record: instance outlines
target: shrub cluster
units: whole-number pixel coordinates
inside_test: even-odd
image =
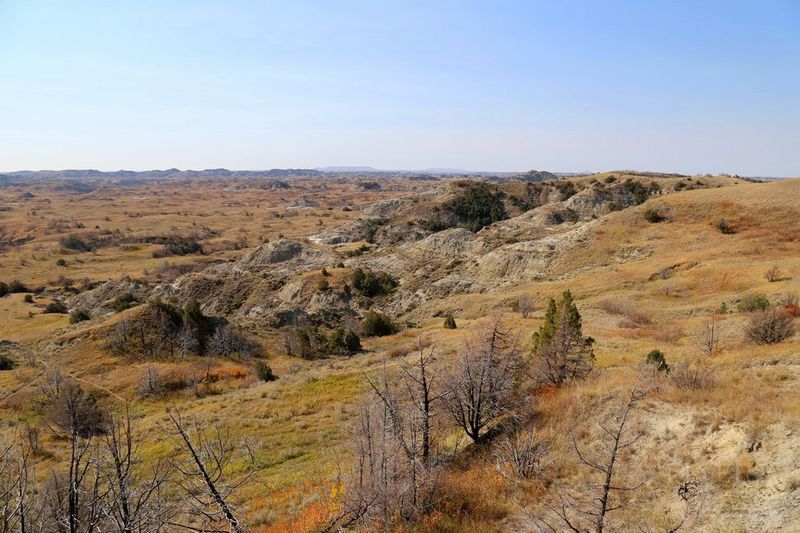
[[[223,357],[260,357],[262,353],[261,346],[247,335],[241,332],[231,324],[219,319],[213,319],[204,315],[200,309],[199,303],[194,300],[189,301],[182,309],[159,299],[150,300],[142,312],[133,317],[126,318],[119,322],[108,338],[107,347],[116,353],[125,354],[137,354],[153,357],[198,354],[204,354]]]
[[[0,297],[7,295],[5,294],[16,293],[31,292],[29,288],[25,284],[18,280],[13,280],[8,283],[4,282],[0,282]]]
[[[658,223],[664,221],[665,217],[659,214],[657,210],[649,208],[644,211],[644,217],[647,222],[652,223]]]
[[[53,314],[66,314],[68,311],[67,307],[65,303],[59,300],[54,300],[53,302],[49,303],[45,306],[44,313]]]
[[[351,283],[353,288],[363,295],[369,297],[377,296],[390,293],[399,283],[388,274],[384,272],[374,272],[370,270],[364,270],[360,268],[356,268],[352,273],[351,278]]]
[[[285,353],[290,356],[295,356],[311,360],[326,357],[330,355],[354,355],[362,350],[359,334],[352,330],[340,327],[327,334],[314,326],[288,328],[283,331],[282,336]]]
[[[463,182],[458,185],[462,188],[457,195],[442,206],[444,210],[455,216],[461,226],[465,227],[471,231],[476,232],[488,225],[508,217],[500,193],[493,193],[486,184],[477,182]]]
[[[398,331],[396,326],[388,316],[382,313],[371,310],[365,314],[361,324],[363,334],[368,337],[390,335]]]
[[[70,314],[70,323],[73,324],[84,321],[87,321],[91,319],[91,315],[88,311],[81,309],[74,309]]]
[[[738,304],[737,309],[741,312],[749,312],[762,311],[768,309],[771,305],[767,296],[763,294],[749,294],[744,296]]]

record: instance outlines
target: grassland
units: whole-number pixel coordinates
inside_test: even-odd
[[[576,297],[586,333],[595,339],[596,367],[590,378],[557,391],[530,391],[534,426],[550,442],[553,457],[544,478],[524,482],[501,477],[492,466],[490,450],[467,449],[444,474],[448,479],[442,505],[411,529],[451,531],[534,530],[556,488],[579,484],[585,474],[573,454],[571,436],[589,448],[599,439],[593,421],[630,386],[650,349],[661,349],[672,366],[696,352],[695,339],[714,314],[720,327],[721,348],[713,357],[714,387],[685,391],[665,381],[640,407],[637,425],[644,437],[634,454],[623,457],[624,475],[644,483],[617,520],[657,528],[681,509],[675,491],[680,480],[690,475],[703,479],[703,513],[693,521],[693,530],[776,530],[797,523],[800,482],[794,466],[800,453],[800,338],[772,346],[755,346],[743,338],[747,316],[735,309],[744,294],[764,293],[775,305],[800,288],[800,210],[791,199],[800,198],[800,179],[762,184],[722,177],[700,178],[719,187],[654,197],[642,205],[610,213],[593,224],[586,244],[560,256],[547,279],[484,293],[450,295],[446,301],[429,301],[414,312],[415,326],[388,337],[365,340],[365,354],[312,361],[282,355],[274,332],[260,332],[271,365],[280,379],[266,384],[255,379],[246,362],[214,361],[215,382],[203,391],[182,391],[156,398],[141,397],[139,385],[148,364],[190,373],[204,358],[155,362],[112,355],[104,347],[104,335],[124,314],[70,326],[66,315],[42,314],[46,294],[27,304],[20,293],[0,298],[0,338],[16,341],[30,360],[11,372],[0,372],[0,410],[4,435],[40,418],[32,406],[38,386],[52,368],[59,367],[112,406],[133,405],[138,427],[144,432],[144,458],[166,453],[174,446],[164,431],[166,406],[178,406],[199,425],[224,427],[249,449],[249,459],[237,467],[256,470],[250,482],[236,495],[236,502],[253,531],[315,531],[327,522],[341,501],[337,475],[348,463],[348,436],[357,405],[366,392],[363,374],[399,362],[420,337],[435,346],[444,362],[453,357],[470,331],[493,313],[500,313],[525,349],[542,320],[547,299],[569,288]],[[40,186],[29,188],[35,197],[19,201],[23,188],[3,189],[0,203],[11,207],[0,223],[8,233],[33,239],[0,254],[0,280],[20,279],[31,286],[58,287],[60,276],[97,281],[123,276],[144,277],[166,263],[226,261],[271,238],[304,236],[351,219],[358,212],[341,210],[416,191],[416,184],[400,184],[399,190],[364,191],[349,183],[332,183],[321,193],[318,182],[304,180],[291,190],[238,189],[218,182],[104,187],[81,197]],[[58,242],[64,235],[118,229],[127,235],[190,233],[204,227],[214,230],[202,242],[206,255],[153,258],[154,245],[115,246],[82,253],[64,252]],[[51,453],[42,470],[56,465],[64,443],[47,436],[43,446]],[[525,319],[511,307],[520,296],[532,296],[536,310]],[[444,307],[453,309],[459,329],[446,331],[435,311]],[[310,195],[321,205],[308,209],[287,209],[288,203]],[[644,219],[645,209],[656,209],[666,220],[653,224]],[[783,276],[768,282],[764,272],[777,264]],[[724,218],[735,232],[722,234],[716,225]],[[66,258],[66,268],[54,265],[58,258]],[[605,174],[575,181],[607,178]]]

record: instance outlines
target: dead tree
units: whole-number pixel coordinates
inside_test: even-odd
[[[402,446],[396,438],[391,415],[383,402],[364,402],[359,409],[359,414],[353,435],[353,452],[356,459],[356,465],[349,477],[345,480],[346,490],[341,513],[332,520],[328,529],[346,530],[357,525],[388,524],[395,511],[402,508],[408,500],[407,472],[405,468],[406,463]]]
[[[409,506],[397,506],[400,513],[406,517],[420,510],[426,495],[426,489],[430,487],[431,446],[432,438],[432,422],[434,407],[442,397],[434,387],[437,378],[437,371],[434,367],[435,358],[433,349],[427,350],[421,343],[417,355],[412,361],[401,362],[401,370],[395,379],[391,379],[385,366],[380,381],[372,379],[365,373],[365,378],[383,408],[388,423],[387,427],[402,453],[405,465],[398,471],[408,479],[406,484],[410,493],[407,499],[405,494],[400,497],[400,502],[410,498]]]
[[[403,361],[400,366],[405,377],[404,383],[410,400],[416,410],[420,421],[422,438],[421,449],[422,464],[427,469],[430,465],[432,438],[431,433],[434,404],[443,398],[435,384],[438,380],[438,371],[435,367],[435,349],[431,348],[428,352],[420,341],[417,357],[412,362]]]
[[[35,475],[32,468],[30,448],[26,447],[23,441],[15,437],[0,449],[0,532],[4,533],[13,531],[23,533],[39,526],[38,521],[39,515],[35,510],[36,506],[32,500],[35,488]]]
[[[456,367],[447,377],[446,392],[444,402],[454,421],[476,444],[484,441],[489,427],[501,417],[509,412],[513,399],[516,378],[521,368],[521,363],[515,340],[509,338],[509,332],[505,330],[499,320],[495,319],[487,329],[470,340],[462,350]]]
[[[56,472],[52,473],[51,494],[51,505],[56,512],[57,520],[62,527],[71,533],[96,531],[103,519],[102,509],[105,493],[101,481],[101,474],[95,437],[104,434],[107,428],[106,414],[97,404],[94,398],[88,395],[75,383],[70,380],[59,384],[54,396],[50,398],[49,420],[52,424],[51,429],[68,439],[70,448],[68,470],[65,477]]]
[[[527,318],[534,309],[534,302],[533,298],[527,295],[524,295],[518,298],[517,307],[523,318]]]
[[[169,468],[166,463],[159,461],[153,464],[148,475],[142,475],[139,471],[140,456],[131,423],[130,413],[126,407],[124,417],[111,418],[108,431],[104,438],[104,468],[106,473],[108,492],[106,512],[116,531],[123,533],[157,530],[166,523],[165,502],[162,492],[168,480]]]
[[[230,531],[234,533],[242,533],[243,527],[234,512],[234,508],[228,500],[235,491],[248,480],[249,475],[234,483],[226,483],[223,478],[226,466],[230,463],[234,450],[227,435],[215,427],[210,438],[206,437],[197,426],[192,437],[178,409],[168,409],[168,415],[178,435],[180,444],[189,453],[189,460],[184,462],[175,462],[174,467],[181,475],[176,482],[188,495],[189,514],[201,519],[205,527],[221,523],[227,523]],[[168,525],[201,531],[208,529],[199,529],[187,524],[182,524],[170,521]]]
[[[619,493],[628,493],[636,490],[643,484],[630,485],[618,484],[620,455],[623,451],[636,445],[642,434],[630,435],[629,427],[633,412],[647,394],[647,390],[638,379],[623,405],[608,423],[599,424],[606,447],[603,451],[591,455],[581,449],[573,437],[573,446],[580,463],[595,474],[590,478],[599,478],[599,482],[589,481],[589,500],[582,503],[576,496],[559,492],[559,503],[550,506],[550,511],[556,515],[567,529],[576,533],[587,531],[601,533],[608,527],[608,514],[625,506],[624,500],[613,497]],[[541,521],[549,528],[555,531],[555,528],[546,522]]]

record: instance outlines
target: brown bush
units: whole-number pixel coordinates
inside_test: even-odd
[[[674,366],[670,376],[672,383],[677,387],[684,390],[697,390],[710,388],[714,386],[714,368],[708,355],[701,355],[685,359]]]
[[[782,273],[779,267],[777,266],[773,266],[767,270],[764,276],[767,281],[771,283],[779,281],[781,279]]]
[[[626,318],[619,322],[619,327],[626,328],[635,328],[652,324],[651,319],[644,313],[638,310],[632,302],[613,300],[606,300],[600,303],[600,308],[611,314],[620,315]]]
[[[791,337],[795,334],[795,328],[792,315],[781,309],[769,309],[755,313],[751,316],[749,324],[745,327],[745,337],[750,341],[759,344],[773,344],[781,342]]]

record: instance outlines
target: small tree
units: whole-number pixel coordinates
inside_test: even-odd
[[[649,208],[644,211],[644,217],[647,222],[652,223],[658,223],[663,221],[666,218],[660,214],[659,214],[657,210]]]
[[[396,332],[397,328],[388,316],[382,313],[370,310],[366,313],[362,323],[363,334],[368,337],[377,336],[383,336],[390,335]]]
[[[759,344],[774,344],[779,343],[791,337],[795,334],[795,328],[792,316],[784,310],[770,309],[753,314],[745,330],[745,336],[750,341]]]
[[[517,304],[517,309],[521,314],[523,318],[527,318],[529,314],[533,311],[534,307],[534,301],[530,296],[524,295],[519,298]]]
[[[726,234],[735,234],[735,229],[730,225],[729,225],[725,219],[721,219],[714,225],[721,233]]]
[[[558,386],[572,379],[582,379],[591,371],[594,361],[593,345],[594,339],[583,336],[581,318],[570,291],[565,291],[558,302],[551,297],[546,311],[544,323],[534,335],[532,353],[534,361],[534,374],[537,381]]]
[[[258,376],[261,380],[265,382],[269,382],[277,380],[278,378],[273,372],[269,364],[263,361],[257,361],[255,365],[255,369]]]
[[[656,371],[666,374],[670,373],[670,367],[666,361],[664,353],[659,350],[651,350],[646,356],[646,364],[654,367]]]
[[[8,371],[13,369],[15,365],[14,361],[8,356],[4,354],[0,354],[0,371]]]
[[[444,398],[446,406],[456,424],[476,443],[482,443],[485,439],[488,429],[495,421],[508,412],[511,407],[517,374],[521,367],[516,342],[509,338],[509,332],[503,328],[499,320],[495,319],[493,323],[482,333],[474,337],[463,347],[455,368],[448,376],[446,390],[450,391]]]
[[[351,330],[347,330],[347,333],[342,327],[335,329],[328,338],[327,349],[329,353],[351,355],[361,351],[360,339],[356,333]]]
[[[457,327],[454,317],[452,313],[448,313],[445,317],[444,323],[443,326],[445,329],[456,329]]]

